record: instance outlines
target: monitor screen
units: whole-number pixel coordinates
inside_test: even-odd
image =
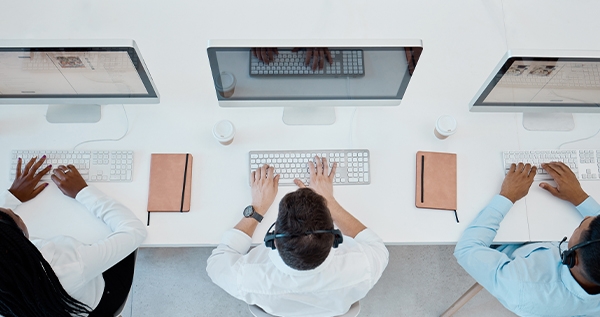
[[[31,103],[36,99],[105,98],[157,98],[157,94],[139,56],[134,47],[0,47],[0,99],[9,99]]]
[[[479,108],[494,107],[497,112],[502,107],[527,107],[533,109],[542,107],[546,109],[560,107],[564,109],[585,107],[596,108],[600,106],[600,58],[566,57],[517,57],[513,56],[508,58],[496,73],[475,102],[474,106]]]
[[[421,47],[374,47],[361,46],[279,47],[208,47],[208,53],[217,99],[221,101],[267,101],[271,100],[290,101],[329,100],[395,100],[397,105],[403,97],[422,51]]]

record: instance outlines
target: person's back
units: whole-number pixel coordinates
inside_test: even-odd
[[[246,302],[260,307],[268,313],[281,316],[331,316],[345,314],[353,303],[364,297],[381,276],[388,262],[388,252],[380,238],[341,207],[333,197],[330,175],[326,163],[319,159],[317,166],[311,165],[311,189],[301,188],[285,196],[280,203],[278,216],[274,230],[267,233],[264,245],[260,245],[249,251],[251,242],[251,236],[258,222],[250,218],[245,218],[233,229],[226,232],[219,245],[208,260],[207,271],[212,280],[233,296]],[[272,174],[272,169],[264,167],[253,173],[253,208],[260,214],[266,212],[273,201],[277,190],[278,177]],[[334,221],[341,230],[333,230]],[[300,188],[305,186],[297,181]]]

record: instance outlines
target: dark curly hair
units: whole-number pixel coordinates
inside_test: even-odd
[[[276,224],[276,233],[287,233],[289,236],[278,238],[276,242],[277,249],[282,259],[288,266],[297,270],[311,270],[323,263],[329,254],[333,244],[334,235],[330,233],[322,233],[306,235],[306,231],[323,230],[329,230],[333,229],[333,221],[329,210],[325,198],[308,188],[301,188],[284,196],[279,205],[279,212]]]

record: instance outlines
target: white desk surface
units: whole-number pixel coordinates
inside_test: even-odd
[[[390,244],[426,244],[455,243],[467,225],[499,190],[504,176],[501,166],[501,150],[556,148],[560,143],[594,134],[600,115],[576,115],[575,131],[550,133],[528,132],[521,127],[521,115],[509,113],[469,113],[468,104],[508,48],[600,49],[600,43],[590,40],[600,23],[593,14],[600,11],[600,3],[561,3],[505,1],[371,1],[327,2],[312,0],[290,8],[278,8],[280,1],[205,1],[180,3],[115,1],[87,2],[68,0],[57,3],[42,2],[33,6],[16,1],[0,13],[0,38],[10,39],[95,38],[131,38],[136,40],[161,95],[160,105],[126,105],[130,129],[122,141],[85,144],[79,149],[130,149],[135,151],[134,182],[121,184],[93,183],[98,188],[129,206],[145,223],[150,157],[151,153],[191,152],[194,158],[191,212],[181,214],[153,213],[145,246],[215,245],[224,231],[239,222],[243,208],[251,202],[246,162],[248,151],[262,149],[369,148],[372,158],[372,183],[368,186],[337,186],[334,193],[341,204]],[[206,51],[207,40],[229,38],[418,38],[423,40],[424,52],[400,107],[370,108],[337,108],[337,123],[330,126],[285,126],[281,120],[282,108],[220,108],[215,97]],[[104,106],[102,120],[96,124],[50,124],[45,121],[46,106],[0,106],[0,167],[0,186],[8,187],[8,157],[11,149],[26,148],[69,149],[83,140],[119,137],[125,129],[125,119],[120,105]],[[575,210],[534,186],[527,198],[517,203],[502,223],[496,242],[557,240],[571,233],[580,220]],[[107,234],[106,228],[74,201],[64,196],[52,183],[41,195],[17,209],[34,235],[43,237],[66,233],[87,242]],[[458,154],[458,225],[452,212],[415,209],[415,153],[419,150],[454,152]],[[224,147],[212,138],[212,125],[222,119],[229,119],[236,125],[237,133],[233,144]],[[443,141],[437,140],[432,132],[436,117],[451,113],[458,121],[458,133]],[[256,231],[254,242],[259,243],[269,225],[276,219],[276,203]],[[597,137],[565,148],[599,148]],[[600,182],[583,184],[588,193],[600,199]],[[294,187],[280,187],[276,202]]]

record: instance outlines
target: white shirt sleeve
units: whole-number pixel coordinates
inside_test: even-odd
[[[241,295],[237,286],[237,279],[240,268],[238,261],[249,251],[252,240],[248,235],[237,229],[229,229],[223,236],[219,245],[213,250],[211,255],[207,261],[207,272],[212,281],[234,297],[241,299]]]
[[[7,208],[12,210],[16,208],[23,203],[15,197],[9,190],[4,190],[0,196],[0,207]]]
[[[375,232],[368,228],[366,228],[355,236],[354,240],[361,246],[362,250],[366,256],[370,266],[371,282],[371,289],[382,275],[389,261],[389,253],[382,240]]]
[[[110,235],[103,239],[91,244],[80,244],[77,248],[83,267],[83,277],[86,281],[95,278],[133,252],[144,240],[147,234],[144,224],[127,207],[107,196],[99,190],[93,187],[87,186],[77,194],[76,200],[82,204],[95,216],[103,221],[112,231]]]

